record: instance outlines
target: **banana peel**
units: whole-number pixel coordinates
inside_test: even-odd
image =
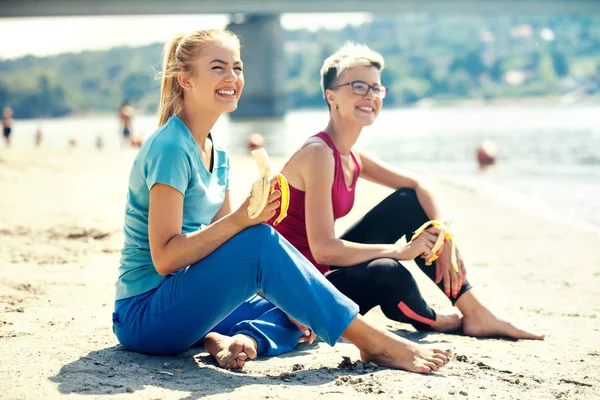
[[[269,196],[275,188],[271,183],[275,177],[281,191],[281,200],[280,212],[273,225],[279,224],[287,215],[290,199],[288,182],[282,174],[272,174],[271,169],[271,165],[269,156],[264,148],[260,148],[251,152],[258,166],[260,177],[253,183],[252,188],[249,205],[247,209],[248,215],[250,219],[256,219],[262,212],[267,204]]]
[[[426,260],[426,265],[430,265],[440,257],[438,253],[444,242],[446,240],[450,241],[451,245],[451,263],[455,272],[458,272],[458,265],[456,255],[456,249],[454,236],[448,231],[453,220],[449,219],[445,221],[432,220],[425,223],[417,229],[411,239],[412,242],[414,240],[427,229],[432,227],[436,227],[440,229],[437,240],[431,250],[432,256]]]

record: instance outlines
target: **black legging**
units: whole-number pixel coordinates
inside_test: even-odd
[[[428,330],[436,318],[435,311],[429,307],[421,295],[416,282],[410,272],[398,260],[387,258],[380,258],[349,267],[331,267],[332,272],[327,275],[328,280],[339,290],[360,306],[360,314],[364,314],[379,304],[385,316],[396,321],[410,323],[418,330]],[[393,244],[405,235],[408,241],[416,229],[429,220],[413,189],[399,189],[381,202],[371,210],[356,224],[342,236],[343,240],[367,244]],[[415,261],[419,267],[431,280],[435,282],[436,272],[435,262],[427,267],[423,258],[417,257]],[[456,298],[450,298],[453,304],[472,286],[466,281],[462,286]],[[444,285],[441,281],[438,286],[444,293]]]

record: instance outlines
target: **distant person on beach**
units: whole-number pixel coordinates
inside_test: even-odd
[[[3,129],[3,136],[7,147],[11,146],[10,145],[10,139],[12,131],[13,123],[13,111],[10,107],[5,107],[3,111],[2,125]]]
[[[358,314],[358,306],[339,292],[304,257],[266,223],[279,205],[280,191],[273,191],[262,214],[255,219],[249,219],[247,211],[249,196],[238,209],[232,208],[229,191],[230,161],[227,153],[211,130],[221,115],[235,110],[244,86],[239,38],[227,30],[199,30],[187,35],[178,35],[165,45],[158,129],[143,144],[137,155],[130,173],[124,225],[125,239],[116,287],[113,329],[121,344],[135,351],[155,355],[179,353],[201,341],[222,368],[241,368],[247,359],[259,356],[273,356],[292,350],[299,341],[312,341],[316,334],[332,347],[341,336],[358,346],[363,361],[421,373],[436,371],[449,361],[450,350],[429,349],[373,326]]]
[[[465,265],[457,248],[458,272],[451,266],[450,242],[443,245],[439,259],[429,266],[425,265],[441,230],[432,227],[412,241],[413,232],[430,220],[444,220],[444,215],[432,190],[423,178],[389,166],[355,147],[363,128],[374,123],[380,113],[387,90],[381,83],[381,72],[385,66],[383,57],[367,47],[349,43],[325,60],[321,72],[321,85],[330,114],[329,122],[325,129],[307,140],[285,165],[282,171],[290,184],[290,208],[287,216],[275,229],[302,253],[339,290],[360,306],[361,315],[378,305],[391,320],[409,323],[419,330],[433,330],[441,332],[461,331],[470,337],[506,336],[518,339],[541,339],[545,337],[522,329],[498,317],[481,303],[467,279]],[[373,208],[354,226],[340,237],[335,236],[334,222],[350,212],[354,204],[356,184],[360,177],[396,191]],[[419,267],[460,311],[447,315],[436,313],[423,298],[411,273],[400,262],[414,260]],[[407,238],[407,245],[395,244],[403,236]]]
[[[41,147],[42,141],[43,140],[42,129],[41,127],[38,127],[37,131],[36,129],[35,140],[35,147],[37,148]]]
[[[135,110],[126,100],[121,106],[118,113],[121,124],[123,143],[126,144],[130,144],[130,140],[132,133],[132,122],[135,112]]]
[[[95,145],[96,149],[101,150],[104,148],[104,139],[102,135],[100,134],[99,133],[96,137]]]

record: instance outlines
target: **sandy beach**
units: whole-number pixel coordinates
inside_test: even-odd
[[[319,340],[311,346],[304,344],[285,356],[248,362],[242,372],[220,370],[200,346],[171,357],[155,357],[129,352],[118,344],[111,327],[114,287],[122,240],[122,224],[128,173],[136,151],[126,150],[111,153],[86,150],[66,151],[3,149],[0,154],[0,391],[1,399],[50,399],[62,397],[90,399],[194,399],[202,397],[214,399],[313,399],[353,399],[364,398],[399,399],[600,399],[600,350],[598,346],[600,323],[600,256],[600,234],[539,220],[484,199],[473,191],[437,182],[437,190],[445,208],[455,214],[454,230],[468,270],[468,277],[480,296],[494,310],[520,324],[547,334],[546,341],[514,341],[498,339],[477,339],[454,334],[418,333],[411,326],[386,319],[377,308],[366,316],[394,332],[420,343],[454,348],[451,365],[432,377],[361,365],[357,349],[342,341],[332,348]],[[239,205],[258,172],[250,157],[233,159],[231,182],[234,205]],[[336,227],[340,233],[391,191],[360,181],[355,210]],[[419,272],[415,274],[425,296],[437,310],[448,311],[452,307],[434,285]]]

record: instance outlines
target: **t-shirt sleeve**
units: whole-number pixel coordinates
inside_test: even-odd
[[[185,149],[175,145],[173,146],[163,147],[159,149],[153,148],[148,152],[145,164],[145,169],[146,183],[149,191],[156,183],[169,185],[184,194],[190,181],[191,173],[191,165]]]
[[[225,182],[225,189],[226,191],[229,190],[230,186],[229,176],[230,174],[230,160],[229,156],[225,151],[225,172],[224,176]]]

